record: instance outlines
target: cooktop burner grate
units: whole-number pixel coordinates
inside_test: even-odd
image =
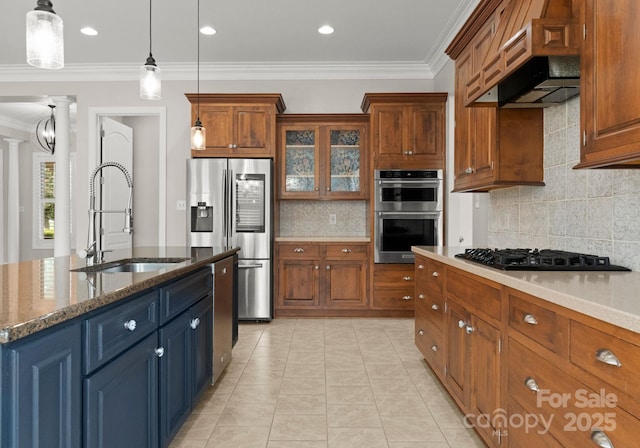
[[[586,271],[630,271],[630,269],[620,266],[612,265],[608,257],[602,257],[593,255],[549,249],[530,249],[526,248],[508,249],[498,249],[479,248],[475,249],[467,249],[462,253],[454,256],[503,270],[532,270],[565,271],[579,270]]]

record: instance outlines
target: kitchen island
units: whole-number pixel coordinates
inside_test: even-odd
[[[640,425],[640,384],[637,373],[640,368],[640,272],[578,271],[503,271],[454,257],[465,249],[457,247],[412,247],[415,254],[416,298],[415,342],[427,363],[465,415],[465,422],[472,425],[489,446],[542,446],[551,447],[578,446],[635,446]]]
[[[50,258],[0,266],[1,293],[0,298],[0,377],[2,381],[0,440],[2,446],[133,446],[148,447],[167,446],[191,411],[199,396],[211,382],[213,347],[213,293],[212,264],[233,259],[238,249],[173,247],[169,248],[139,248],[109,253],[105,264],[86,268],[85,261],[75,256]],[[100,268],[119,265],[115,260],[133,260],[159,264],[147,272],[109,272]]]

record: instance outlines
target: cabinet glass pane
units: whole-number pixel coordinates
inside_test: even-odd
[[[315,131],[311,130],[294,130],[290,131],[286,131],[286,147],[285,162],[286,166],[285,177],[285,191],[292,192],[311,192],[315,190]]]
[[[330,154],[331,192],[356,192],[360,191],[360,159],[361,155],[360,148],[360,131],[356,130],[331,130],[330,137],[331,150]]]

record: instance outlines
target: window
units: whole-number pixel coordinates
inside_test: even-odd
[[[53,248],[53,240],[55,236],[55,164],[55,159],[52,155],[40,153],[33,153],[33,174],[34,182],[33,195],[34,193],[33,221],[34,225],[33,244],[33,249],[44,249]],[[73,200],[74,183],[73,183],[75,163],[75,154],[70,154],[70,179],[71,205]],[[72,216],[72,211],[73,207],[70,207],[70,223],[73,223]]]

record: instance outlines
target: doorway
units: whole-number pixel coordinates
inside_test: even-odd
[[[105,107],[105,108],[88,108],[89,140],[93,146],[88,154],[88,172],[90,173],[101,163],[109,161],[103,158],[101,147],[101,123],[105,117],[121,123],[133,129],[133,165],[135,173],[133,177],[133,246],[156,246],[165,247],[166,241],[166,109],[162,107]]]

